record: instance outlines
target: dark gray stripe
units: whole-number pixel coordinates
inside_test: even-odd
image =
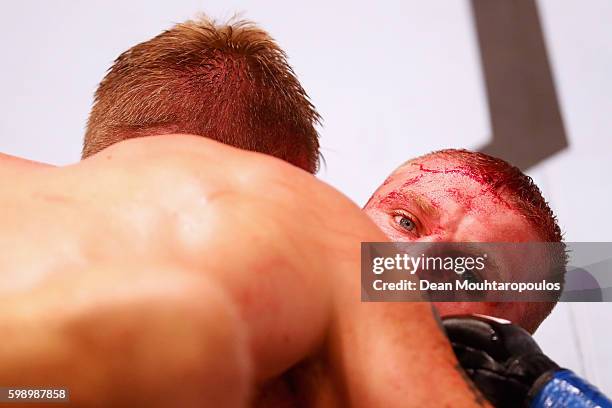
[[[566,148],[568,144],[544,40],[536,3],[532,0],[471,0],[487,92],[489,110],[493,135],[490,141],[478,150],[502,158],[523,169],[528,169],[556,153]]]

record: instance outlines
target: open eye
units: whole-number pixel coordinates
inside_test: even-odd
[[[410,217],[405,214],[396,214],[393,218],[396,224],[402,229],[411,232],[415,232],[417,227],[417,226],[414,220]]]

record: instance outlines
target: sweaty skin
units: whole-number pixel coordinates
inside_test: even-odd
[[[508,203],[505,197],[492,189],[476,174],[460,163],[449,158],[433,156],[408,162],[396,170],[376,191],[363,209],[381,229],[391,241],[402,242],[520,242],[541,241],[536,231],[520,213]],[[442,316],[457,314],[475,313],[501,317],[517,323],[532,333],[541,322],[532,303],[504,302],[497,303],[457,302],[436,302],[435,307]],[[523,254],[520,260],[511,256],[503,260],[509,275],[525,269],[519,266],[527,259],[537,259],[541,254]],[[523,276],[510,275],[516,278]]]
[[[70,388],[71,405],[87,407],[248,406],[256,397],[260,406],[273,406],[271,395],[292,404],[307,396],[307,406],[419,407],[432,406],[471,407],[486,404],[462,377],[451,349],[427,303],[361,303],[359,287],[360,241],[385,241],[384,235],[352,202],[311,175],[277,159],[229,147],[200,137],[176,135],[127,140],[77,164],[59,168],[0,155],[1,199],[3,210],[0,214],[0,293],[4,312],[0,317],[0,385],[62,387]],[[255,394],[283,376],[296,378],[291,387]],[[302,367],[308,373],[318,369],[317,383],[309,380],[312,376],[288,375]]]

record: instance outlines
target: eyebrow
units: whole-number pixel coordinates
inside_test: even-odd
[[[433,204],[421,195],[415,193],[411,191],[392,191],[379,200],[380,203],[391,204],[395,203],[402,204],[409,202],[417,206],[420,211],[426,215],[433,217],[438,216],[439,212]]]

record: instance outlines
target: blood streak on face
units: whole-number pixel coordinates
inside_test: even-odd
[[[397,169],[373,195],[363,209],[393,242],[518,242],[541,241],[537,232],[525,218],[493,184],[493,180],[486,174],[481,173],[460,162],[447,157],[438,157],[434,155],[421,159],[417,162],[409,162]],[[435,304],[441,315],[464,313],[481,313],[508,319],[521,325],[529,330],[535,328],[539,322],[527,321],[533,314],[528,313],[527,303],[439,303]],[[507,262],[522,262],[518,258]],[[506,278],[522,278],[516,276]]]
[[[457,188],[449,188],[445,190],[448,195],[453,198],[457,202],[463,204],[468,212],[471,212],[477,210],[474,208],[473,201],[475,200],[476,196],[464,193],[464,192]]]
[[[504,204],[504,206],[510,210],[513,209],[492,185],[493,180],[486,174],[477,172],[468,166],[458,166],[453,168],[435,169],[426,168],[422,163],[413,163],[419,166],[419,170],[423,173],[440,174],[456,174],[468,177],[483,186],[483,190],[481,190],[481,195],[488,193],[494,196],[498,202]],[[457,198],[461,198],[458,195]]]
[[[423,176],[425,174],[420,174],[407,180],[402,184],[402,188],[406,188],[414,184],[420,180]],[[388,180],[392,179],[391,178],[391,177],[387,179]]]
[[[485,241],[518,242],[536,240],[536,233],[524,218],[492,184],[491,178],[449,158],[439,158],[435,156],[422,159],[418,162],[409,162],[395,171],[373,195],[364,208],[367,214],[395,241]],[[398,213],[403,213],[410,216],[418,228],[412,231],[405,231],[393,224],[393,217]],[[436,231],[436,236],[431,235],[431,231]]]

